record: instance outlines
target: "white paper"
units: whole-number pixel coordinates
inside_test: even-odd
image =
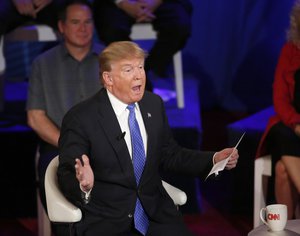
[[[222,171],[223,171],[227,164],[233,153],[233,151],[227,158],[217,163],[213,166],[211,170],[207,176],[205,180],[212,174],[214,173],[217,176],[221,170]],[[245,134],[245,132],[244,132],[238,141],[233,150],[234,152],[235,148],[236,150],[238,146]]]

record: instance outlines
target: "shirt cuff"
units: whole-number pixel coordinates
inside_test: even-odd
[[[80,188],[82,192],[82,198],[83,198],[85,203],[87,204],[90,200],[91,194],[92,189],[91,189],[88,191],[84,191],[81,185],[79,185]]]

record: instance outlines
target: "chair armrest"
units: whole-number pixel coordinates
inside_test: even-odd
[[[187,196],[186,193],[179,189],[175,187],[164,181],[162,181],[163,186],[169,195],[172,199],[175,205],[180,206],[184,205],[185,204],[187,200]]]
[[[50,221],[55,222],[73,223],[81,220],[82,214],[81,210],[77,207],[67,200],[60,190],[58,186],[57,175],[56,177],[58,163],[58,159],[56,156],[50,163],[47,169],[45,179],[45,186],[46,198],[48,214]]]

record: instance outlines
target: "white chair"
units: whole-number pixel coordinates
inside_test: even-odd
[[[175,78],[175,85],[177,100],[177,104],[178,108],[184,108],[184,92],[183,75],[182,62],[181,51],[178,51],[173,57],[173,62]],[[152,26],[150,23],[138,23],[133,25],[130,37],[133,40],[149,40],[156,39],[157,35]]]
[[[45,187],[48,216],[51,222],[69,223],[71,224],[80,221],[82,216],[81,210],[68,201],[65,197],[61,192],[58,186],[57,177],[57,170],[59,162],[58,156],[52,160],[47,168],[45,178]],[[174,187],[166,182],[162,181],[164,187],[174,202],[175,205],[180,206],[185,204],[187,200],[187,197],[185,193],[179,189]]]
[[[267,185],[268,177],[271,177],[272,173],[272,164],[271,157],[272,156],[268,155],[266,156],[260,157],[255,160],[254,169],[254,206],[253,219],[254,229],[262,223],[260,219],[259,214],[261,208],[266,206]]]

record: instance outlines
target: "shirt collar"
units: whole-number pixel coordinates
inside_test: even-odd
[[[114,111],[117,116],[120,116],[127,108],[128,104],[124,103],[121,101],[110,92],[111,91],[106,90],[110,101],[112,105]],[[135,103],[135,109],[139,110],[139,108],[138,103]]]
[[[88,53],[85,58],[86,58],[92,55],[93,54],[97,56],[99,55],[102,50],[103,50],[104,46],[101,46],[103,45],[97,43],[93,43],[91,46],[91,47]],[[63,56],[68,57],[66,56],[71,56],[72,58],[72,56],[69,52],[64,43],[63,41],[61,44],[62,49],[61,51],[63,55]]]

